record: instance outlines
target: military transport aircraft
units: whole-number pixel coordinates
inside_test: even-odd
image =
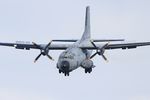
[[[92,60],[91,60],[94,56],[98,55],[103,57],[103,59],[107,61],[107,59],[104,54],[105,50],[118,49],[131,49],[135,48],[139,46],[145,46],[150,45],[150,42],[144,42],[126,43],[123,42],[119,43],[114,43],[110,44],[110,42],[119,41],[125,41],[122,39],[98,39],[100,40],[95,39],[91,39],[90,24],[90,8],[88,5],[86,8],[85,27],[84,32],[80,40],[67,40],[69,39],[64,40],[60,39],[61,40],[52,40],[47,44],[38,44],[34,42],[31,43],[27,42],[6,43],[0,43],[1,46],[7,46],[14,47],[17,49],[29,50],[32,49],[38,49],[40,50],[40,54],[36,57],[34,62],[35,62],[39,59],[41,55],[46,56],[51,60],[53,60],[53,59],[49,54],[49,50],[65,50],[60,55],[57,63],[57,67],[59,71],[59,73],[64,73],[65,76],[69,76],[69,73],[74,70],[80,67],[84,68],[86,74],[87,73],[91,73],[93,68],[95,67]],[[58,44],[60,43],[55,44],[56,42],[75,42],[72,44]],[[92,50],[93,50],[97,51],[92,55]],[[102,44],[97,44],[94,42],[99,42]],[[54,44],[52,44],[50,43],[55,42]]]

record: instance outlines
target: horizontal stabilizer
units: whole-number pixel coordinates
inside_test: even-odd
[[[93,42],[114,42],[117,41],[115,42],[120,41],[124,41],[124,39],[92,39]],[[65,40],[61,39],[56,39],[58,40],[51,40],[54,42],[76,42],[78,40],[76,39],[65,39],[67,40],[63,39]]]

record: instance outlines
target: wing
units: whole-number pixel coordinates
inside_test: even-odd
[[[108,50],[111,49],[131,49],[136,48],[142,46],[146,46],[150,45],[150,42],[137,42],[133,43],[121,43],[113,44],[115,43],[111,44],[109,44],[104,48]],[[30,43],[0,43],[0,46],[2,46],[15,47],[17,49],[22,49],[26,50],[35,49],[42,49],[39,47],[44,47],[48,44],[38,44],[38,46],[35,45]],[[73,44],[52,44],[48,47],[49,49],[50,50],[64,50],[71,46]],[[78,46],[82,49],[86,49],[93,50],[98,49],[96,48],[92,45],[87,45],[89,46],[85,45],[81,45],[83,46]],[[100,44],[95,45],[98,47],[102,47],[104,45]]]
[[[107,43],[107,45],[105,44],[97,44],[86,46],[80,46],[80,48],[85,49],[93,50],[103,47],[105,45],[106,45],[104,49],[108,50],[111,49],[131,49],[136,48],[142,46],[146,46],[150,45],[150,42],[137,42],[133,43],[120,43],[114,44],[116,43],[110,44]],[[95,46],[94,47],[94,45],[95,45]]]
[[[118,48],[125,49],[131,49],[136,48],[142,46],[146,46],[150,45],[150,42],[139,42],[135,43],[126,43],[114,44],[110,44],[104,49],[120,49]]]
[[[114,49],[132,49],[142,46],[146,46],[150,45],[150,42],[137,42],[133,43],[120,43],[114,44],[116,43],[110,44],[109,43],[103,44],[105,43],[101,44],[95,44],[95,42],[93,46],[92,43],[87,46],[88,45],[83,45],[79,46],[79,48],[84,49],[92,50],[96,50],[100,48],[101,48],[105,47],[103,48],[107,50]]]
[[[0,43],[0,46],[2,46],[15,47],[17,49],[22,49],[26,50],[35,49],[40,49],[46,47],[47,44],[38,44],[36,45],[32,43],[27,43],[23,42],[25,43]],[[68,48],[68,47],[72,45],[70,44],[52,44],[48,47],[50,51],[51,50],[64,50]]]
[[[120,41],[124,41],[124,39],[94,39],[91,41],[96,42],[107,42]],[[55,40],[51,40],[54,42],[75,42],[79,40],[75,39],[68,39],[66,40],[59,39]]]

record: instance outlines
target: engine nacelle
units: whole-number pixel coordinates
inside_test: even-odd
[[[86,68],[84,69],[89,68],[94,68],[96,66],[93,65],[93,61],[89,59],[87,59],[83,61],[81,65],[81,67]]]

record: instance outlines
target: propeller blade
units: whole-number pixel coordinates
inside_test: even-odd
[[[97,48],[97,47],[93,41],[91,40],[92,45],[96,48]]]
[[[33,45],[40,49],[42,48],[37,44],[34,42],[32,42]]]
[[[106,48],[109,44],[110,42],[106,43],[102,48],[102,49]]]
[[[103,55],[102,54],[103,59],[108,62],[107,58]]]
[[[54,61],[54,60],[51,56],[47,54],[46,56],[51,60]]]
[[[92,45],[96,48],[96,53],[95,53],[89,58],[91,59],[97,54],[103,57],[104,60],[108,62],[107,58],[104,56],[104,52],[105,48],[109,45],[110,42],[106,43],[103,47],[102,45],[102,48],[98,48],[92,40],[91,41]]]
[[[51,45],[52,41],[51,41],[46,45],[45,49],[46,49]]]
[[[42,54],[41,52],[36,58],[35,57],[34,63],[39,59]]]
[[[97,53],[97,52],[93,54],[90,58],[91,60]]]
[[[45,56],[46,55],[49,59],[54,60],[49,54],[48,56],[48,51],[49,51],[48,47],[51,45],[52,41],[51,41],[44,47],[42,47],[34,42],[31,43],[42,51],[41,52],[35,59],[34,62],[35,62],[39,59],[41,55]]]

